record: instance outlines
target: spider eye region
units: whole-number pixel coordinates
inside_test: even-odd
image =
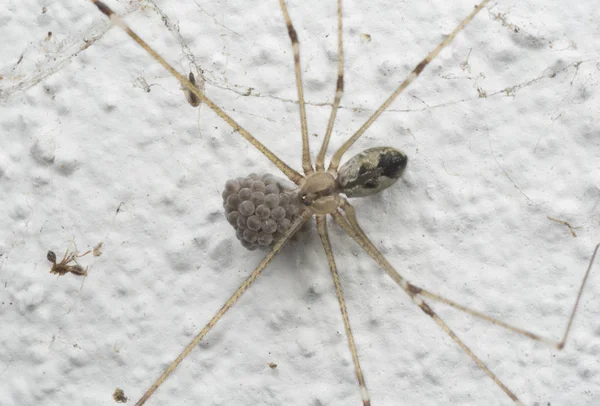
[[[303,206],[314,213],[319,215],[332,213],[340,206],[341,200],[338,191],[338,184],[334,175],[328,172],[315,172],[308,176],[300,188],[299,199]]]
[[[349,197],[361,197],[371,195],[379,192],[387,188],[397,181],[402,175],[406,167],[408,160],[407,156],[402,152],[390,147],[378,147],[368,149],[358,154],[353,157],[340,167],[338,175],[339,191],[345,194]]]

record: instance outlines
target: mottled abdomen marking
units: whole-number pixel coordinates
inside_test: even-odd
[[[368,149],[356,155],[339,168],[338,179],[340,188],[340,192],[345,194],[349,197],[359,197],[371,195],[379,192],[389,187],[401,177],[406,167],[408,159],[404,153],[391,147],[379,147]]]

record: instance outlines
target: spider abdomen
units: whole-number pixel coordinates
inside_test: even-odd
[[[340,167],[338,174],[339,191],[349,197],[361,197],[371,195],[379,192],[387,188],[397,181],[402,175],[406,167],[408,159],[404,153],[391,147],[378,147],[367,149],[354,156]]]

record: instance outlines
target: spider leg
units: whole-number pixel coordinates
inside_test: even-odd
[[[284,0],[279,0],[282,11],[292,45],[293,51],[295,73],[300,115],[301,123],[302,145],[302,165],[305,175],[308,175],[314,172],[311,162],[307,124],[305,103],[303,89],[303,84],[301,72],[300,57],[300,46],[297,33],[294,28],[291,20]]]
[[[93,251],[91,250],[90,250],[86,251],[86,252],[82,254],[77,254],[76,252],[75,258],[78,258],[83,257],[87,255]]]
[[[68,263],[72,261],[74,256],[73,254],[69,254],[69,250],[68,247],[65,251],[65,253],[63,259],[58,263],[62,265],[63,265]]]
[[[344,89],[344,69],[343,46],[342,23],[342,0],[338,0],[337,15],[338,28],[337,32],[338,38],[338,68],[337,83],[335,92],[334,101],[325,136],[321,148],[317,157],[316,166],[317,171],[322,171],[325,169],[324,164],[325,156],[332,132],[336,116]]]
[[[351,328],[341,284],[327,230],[326,216],[316,216],[317,230],[326,254],[334,284],[339,305],[343,320],[347,338],[355,369],[356,375],[360,388],[363,406],[371,406],[369,394],[360,364],[354,338]]]
[[[136,406],[142,406],[183,360],[198,344],[216,324],[226,312],[230,309],[247,290],[281,249],[312,215],[309,211],[305,211],[293,222],[282,237],[266,255],[260,263],[212,318],[207,324],[185,348],[144,394],[136,404]]]
[[[485,5],[490,0],[483,0],[443,41],[420,62],[416,66],[407,77],[399,86],[369,118],[335,153],[330,163],[329,170],[336,170],[344,153],[348,150],[389,106],[420,74],[429,63],[438,55],[440,51],[448,45],[454,38],[475,16]]]
[[[596,256],[600,243],[595,248],[582,282],[578,291],[577,297],[570,314],[569,319],[561,340],[558,341],[546,338],[531,332],[509,324],[480,312],[472,309],[432,292],[409,283],[409,288],[417,294],[445,304],[498,326],[554,347],[559,350],[563,349],[566,343],[582,294]]]
[[[290,167],[273,153],[246,130],[230,117],[224,110],[220,108],[183,75],[178,72],[131,29],[117,14],[101,1],[97,0],[89,0],[97,6],[99,10],[107,16],[113,24],[117,26],[126,32],[128,36],[138,43],[148,54],[165,68],[186,88],[199,99],[206,104],[222,119],[238,132],[273,163],[294,183],[299,184],[303,176]]]
[[[600,242],[595,248],[589,262],[581,284],[579,288],[576,300],[571,311],[567,325],[561,341],[552,340],[515,326],[509,324],[446,298],[440,295],[419,287],[407,281],[405,281],[409,290],[419,295],[450,306],[454,308],[508,330],[554,347],[559,350],[563,350],[582,295],[598,251],[600,247]],[[360,227],[357,220],[355,210],[345,198],[341,207],[342,207],[350,224],[373,250],[377,252],[377,248],[373,245]],[[389,269],[385,272],[398,274],[389,264]],[[402,277],[398,275],[394,279]]]
[[[500,388],[517,405],[524,405],[518,398],[485,364],[481,359],[477,357],[474,353],[450,328],[423,299],[421,296],[410,289],[409,282],[396,271],[370,241],[366,237],[366,236],[352,226],[340,212],[336,210],[332,215],[337,224],[361,246],[378,264],[409,296],[416,305],[426,314],[436,322],[450,337],[454,342],[460,346],[463,350]]]

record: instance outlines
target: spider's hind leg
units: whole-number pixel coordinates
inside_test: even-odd
[[[338,301],[344,324],[346,334],[355,369],[355,373],[359,384],[363,406],[371,406],[370,397],[359,360],[356,346],[349,319],[342,288],[327,230],[326,216],[316,216],[317,230],[326,254],[330,270],[334,284]]]
[[[409,296],[414,303],[449,335],[452,340],[476,363],[479,368],[484,371],[508,397],[517,405],[523,405],[518,398],[487,366],[453,331],[437,314],[427,303],[419,293],[410,288],[414,286],[395,270],[395,269],[385,258],[359,227],[352,207],[346,200],[341,208],[346,212],[347,218],[342,215],[339,211],[332,213],[333,218],[339,226],[363,248],[378,264]]]

